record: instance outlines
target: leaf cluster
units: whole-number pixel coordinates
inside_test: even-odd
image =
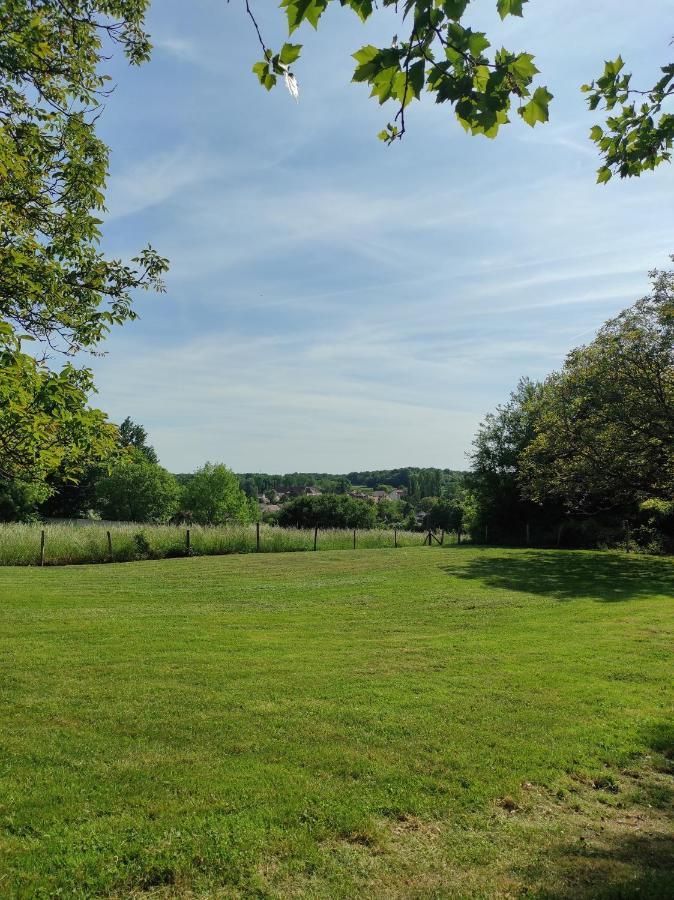
[[[632,88],[632,74],[624,72],[624,60],[619,56],[614,60],[605,62],[604,73],[590,84],[583,85],[582,90],[588,94],[588,103],[591,110],[603,107],[608,113],[605,126],[595,125],[589,135],[601,153],[603,164],[598,171],[598,183],[607,183],[615,174],[623,178],[637,176],[647,170],[652,170],[664,162],[670,161],[674,142],[674,115],[663,107],[674,98],[674,62],[661,68],[662,76],[649,91],[639,91]]]
[[[370,0],[338,0],[341,6],[349,8],[363,21],[384,8],[392,8],[399,14],[402,39],[397,36],[386,47],[364,46],[353,55],[357,65],[352,80],[367,84],[380,105],[392,101],[398,110],[378,136],[390,144],[405,133],[405,110],[413,100],[420,100],[423,91],[433,94],[437,104],[448,103],[466,131],[494,138],[502,126],[508,123],[512,106],[529,126],[548,121],[548,109],[552,96],[546,87],[533,85],[538,72],[532,54],[501,49],[493,50],[485,33],[474,30],[463,22],[471,0],[382,0],[379,7]],[[252,68],[264,86],[269,90],[299,57],[303,45],[286,43],[278,54],[273,54],[260,39],[266,56]],[[334,0],[281,0],[280,6],[286,13],[289,35],[305,22],[317,28],[322,15]],[[525,0],[498,0],[497,9],[502,18],[522,15]]]

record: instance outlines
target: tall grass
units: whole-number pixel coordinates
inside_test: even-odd
[[[30,566],[40,564],[41,531],[45,530],[45,565],[59,565],[131,561],[145,558],[158,559],[187,555],[186,527],[124,523],[73,522],[40,524],[0,524],[0,565]],[[214,555],[256,552],[256,526],[228,525],[208,527],[190,526],[190,554],[195,555]],[[260,525],[260,552],[287,552],[313,550],[314,530],[289,529]],[[353,549],[353,530],[330,529],[318,531],[317,550],[340,550]],[[356,549],[376,549],[395,546],[393,530],[373,529],[356,531]],[[402,547],[423,545],[426,535],[418,532],[397,531],[397,546]],[[112,555],[109,550],[108,531],[112,547]]]

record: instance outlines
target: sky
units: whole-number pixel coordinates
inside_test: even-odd
[[[487,30],[494,44],[535,53],[541,81],[554,93],[550,124],[531,130],[517,116],[495,141],[465,135],[448,105],[436,106],[429,97],[409,108],[405,139],[388,148],[375,135],[396,112],[369,99],[367,86],[351,83],[352,53],[367,42],[385,46],[398,26],[385,12],[366,25],[334,3],[316,32],[304,25],[292,40],[305,45],[294,71],[301,91],[297,104],[283,86],[264,92],[250,68],[262,55],[242,0],[155,0],[147,22],[155,47],[151,62],[138,69],[115,57],[107,66],[117,86],[100,120],[99,132],[112,149],[104,230],[105,252],[128,259],[149,243],[172,261],[165,294],[137,297],[140,320],[116,329],[105,343],[106,356],[91,360],[99,391],[95,402],[117,423],[127,416],[145,426],[164,466],[175,472],[188,472],[207,461],[224,462],[236,471],[347,471],[412,466],[468,468],[467,452],[481,419],[507,397],[522,375],[538,379],[561,366],[568,350],[589,341],[602,323],[648,291],[648,270],[666,266],[674,249],[674,168],[666,166],[635,180],[596,185],[597,156],[587,134],[598,118],[587,110],[579,86],[602,72],[603,61],[622,53],[639,84],[651,85],[670,56],[674,22],[670,0],[642,0],[637,15],[628,0],[530,0],[524,19],[498,20],[494,0],[473,0],[468,22]],[[267,43],[278,49],[285,38],[284,21],[275,1],[252,2]]]

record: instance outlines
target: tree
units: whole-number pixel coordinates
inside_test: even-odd
[[[541,386],[524,377],[505,405],[498,407],[495,413],[489,414],[481,424],[473,443],[472,468],[468,483],[475,504],[470,518],[473,540],[482,540],[486,529],[490,539],[519,543],[524,541],[527,526],[535,525],[538,533],[552,522],[557,521],[563,516],[558,503],[553,502],[543,505],[530,497],[524,497],[520,480],[522,455],[535,438],[537,417],[541,413],[538,402]]]
[[[522,479],[528,496],[539,502],[558,497],[570,511],[588,514],[604,510],[635,510],[647,500],[671,501],[674,496],[674,272],[652,272],[653,291],[603,326],[592,343],[569,353],[562,371],[548,377],[539,395],[535,437],[522,453]]]
[[[286,527],[309,528],[315,527],[326,528],[373,528],[377,521],[376,507],[372,502],[343,495],[326,494],[318,496],[300,496],[286,504],[280,510],[278,520],[280,525]]]
[[[153,447],[147,443],[147,433],[144,427],[135,423],[127,416],[119,427],[119,436],[118,440],[121,448],[134,448],[143,454],[150,462],[157,463],[158,459],[156,452]]]
[[[149,57],[150,44],[142,26],[148,0],[13,0],[0,6],[0,397],[18,396],[8,414],[3,410],[0,426],[0,470],[6,478],[19,470],[22,478],[39,481],[70,458],[80,463],[88,453],[87,441],[97,456],[96,432],[110,438],[103,414],[88,407],[87,398],[93,387],[89,371],[69,364],[56,373],[47,366],[49,352],[71,354],[96,347],[112,326],[135,318],[130,295],[135,288],[163,289],[161,277],[168,264],[149,246],[129,264],[105,257],[98,245],[109,149],[96,135],[95,125],[102,100],[109,94],[107,76],[98,70],[110,47],[120,45],[132,65]],[[34,355],[24,352],[25,340],[37,341]]]
[[[229,522],[251,522],[257,516],[257,502],[251,497],[252,504],[242,490],[237,476],[223,464],[207,463],[197,471],[184,487],[182,501],[182,508],[187,517],[200,524],[208,525],[221,524]]]
[[[177,510],[179,505],[180,489],[175,477],[160,466],[151,462],[141,452],[133,451],[115,465],[109,473],[98,481],[96,489],[97,507],[101,515],[105,519],[134,522],[167,522]]]
[[[45,497],[46,489],[44,485],[28,483],[16,480],[7,482],[0,482],[0,521],[12,522],[17,521],[33,521],[38,519],[38,505]]]
[[[465,131],[494,138],[502,126],[509,123],[513,109],[530,126],[547,122],[552,95],[545,86],[534,83],[539,71],[531,53],[492,49],[486,33],[473,30],[467,23],[470,0],[380,0],[339,0],[341,6],[350,8],[363,22],[374,15],[398,15],[397,33],[385,47],[366,45],[353,54],[356,64],[352,81],[366,83],[380,105],[392,100],[397,112],[378,136],[389,144],[402,138],[406,130],[405,110],[412,101],[421,99],[422,90],[433,94],[437,104],[449,103]],[[582,89],[588,93],[591,110],[603,105],[608,113],[606,131],[597,125],[590,132],[604,160],[597,174],[600,182],[608,181],[615,172],[622,177],[635,176],[670,159],[674,134],[674,115],[662,111],[664,104],[674,96],[674,63],[664,66],[660,80],[647,92],[631,88],[631,76],[622,74],[624,62],[619,58],[606,64],[603,75]],[[299,59],[303,45],[285,42],[278,53],[268,48],[248,0],[243,0],[263,51],[263,58],[252,67],[261,84],[269,91],[281,77],[294,97],[298,96],[298,83],[291,68]],[[280,0],[279,6],[285,10],[289,36],[306,21],[316,29],[324,11],[337,0]],[[527,0],[494,0],[500,17],[523,16]],[[645,98],[639,106],[632,99],[635,95]],[[620,116],[613,113],[616,106],[621,108]]]
[[[89,407],[86,400],[93,387],[90,373],[86,370],[79,370],[68,364],[59,372],[52,372],[30,356],[20,351],[19,341],[10,334],[10,325],[0,322],[0,477],[6,481],[19,480],[44,484],[49,474],[59,471],[65,481],[76,481],[89,463],[107,459],[116,447],[116,430],[101,411]],[[2,345],[3,333],[5,338],[4,349]]]
[[[448,532],[453,531],[460,533],[463,526],[463,508],[457,501],[440,500],[432,506],[428,512],[426,519],[426,523],[428,527],[434,530],[441,529]]]

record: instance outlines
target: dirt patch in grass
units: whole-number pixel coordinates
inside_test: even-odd
[[[511,898],[530,897],[569,900],[579,898],[671,898],[674,894],[674,770],[662,754],[643,765],[594,779],[570,776],[565,787],[555,791],[525,782],[520,797],[496,798],[486,828],[484,816],[456,821],[426,821],[414,815],[374,820],[369,827],[323,842],[320,861],[313,863],[308,872],[290,874],[279,861],[269,861],[261,872],[264,889],[273,897],[359,897],[414,900],[424,898]]]

